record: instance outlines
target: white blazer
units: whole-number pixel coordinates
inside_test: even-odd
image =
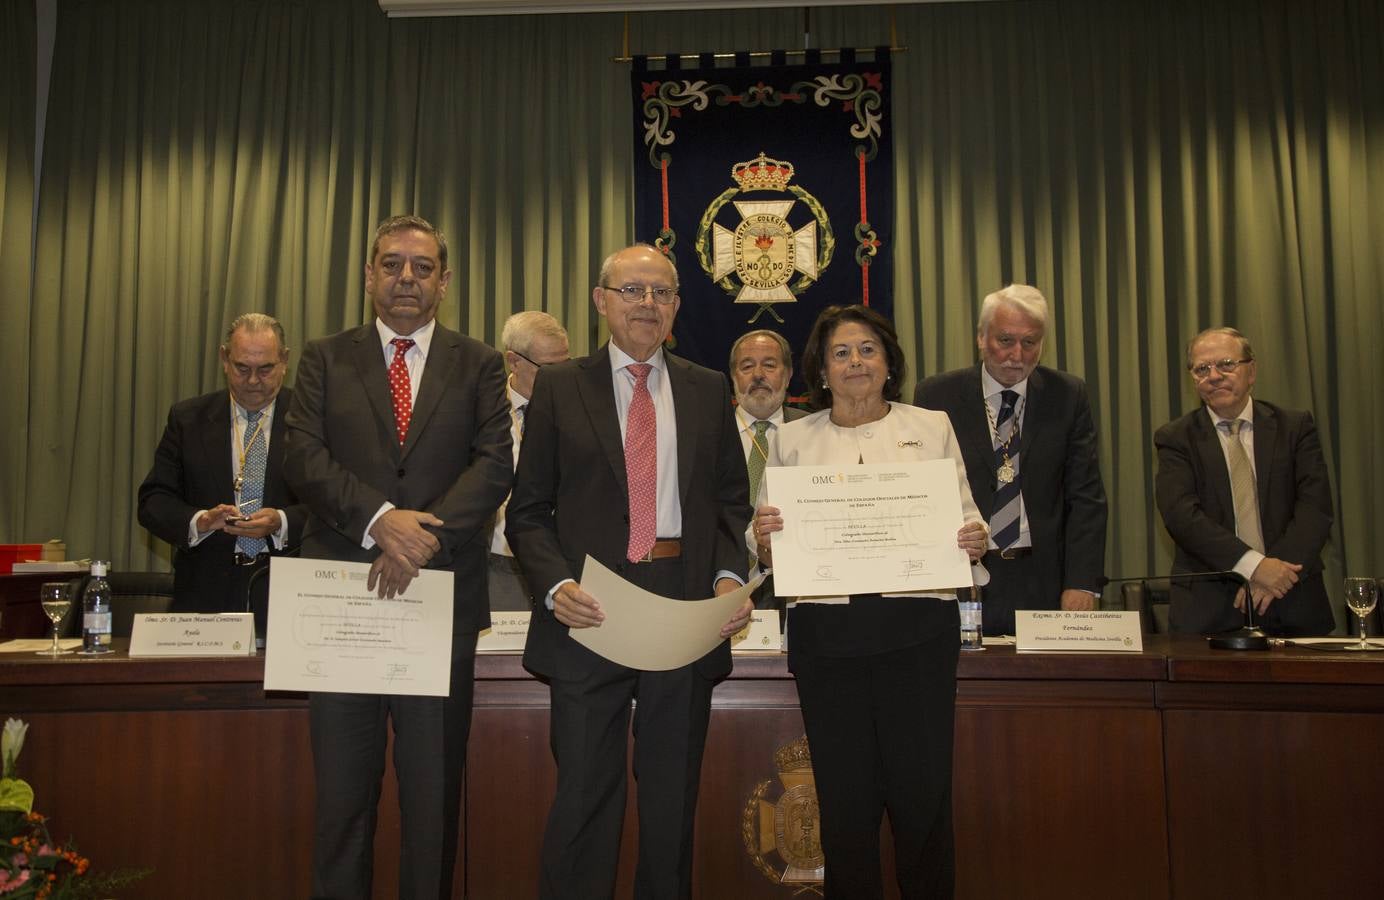
[[[880,420],[856,427],[842,427],[830,422],[830,410],[822,410],[780,426],[769,436],[767,466],[871,464],[951,459],[955,465],[964,522],[985,522],[973,500],[966,474],[965,464],[948,415],[941,412],[890,401],[890,412]],[[989,576],[981,564],[972,567],[976,585],[988,583]],[[747,544],[753,553],[756,548],[752,523],[747,532]],[[926,594],[954,599],[955,595],[948,591]],[[840,602],[846,598],[814,598],[818,602]],[[890,596],[922,596],[914,593],[901,592]],[[763,502],[756,498],[756,506]]]

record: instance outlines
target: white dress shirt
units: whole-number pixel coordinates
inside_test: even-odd
[[[392,364],[397,349],[391,343],[395,337],[411,338],[415,343],[405,354],[405,363],[409,373],[411,396],[411,404],[416,404],[420,384],[435,327],[435,319],[430,319],[428,323],[409,335],[399,335],[377,317],[375,323],[380,338],[386,373]],[[396,507],[387,500],[376,512],[367,524],[361,544],[364,549],[372,549],[376,543],[369,533],[376,521],[385,513]]]
[[[511,427],[510,432],[513,445],[512,465],[517,468],[523,429],[523,418],[528,399],[514,389],[511,374],[507,390],[511,414]],[[496,511],[489,551],[499,555],[512,557],[513,553],[504,534],[505,520],[508,496]]]

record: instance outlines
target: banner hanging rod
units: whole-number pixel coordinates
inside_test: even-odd
[[[716,60],[733,59],[742,55],[747,55],[752,59],[767,58],[781,52],[787,57],[803,57],[809,52],[816,52],[825,57],[838,55],[843,51],[838,48],[821,48],[810,51],[790,49],[781,51],[759,50],[745,52],[717,52],[711,55]],[[650,62],[663,62],[672,57],[695,60],[704,55],[697,53],[681,53],[676,54],[647,55],[642,58]],[[610,57],[613,63],[631,63],[635,59],[632,55]],[[905,46],[891,46],[887,48],[891,54],[905,52],[909,49]],[[851,48],[858,53],[873,53],[878,47],[866,47],[864,48]]]
[[[714,60],[725,60],[747,55],[752,59],[761,59],[771,57],[777,53],[782,53],[787,57],[804,57],[809,52],[817,52],[824,56],[839,56],[843,51],[838,48],[811,48],[811,7],[804,7],[804,49],[758,50],[745,52],[718,52],[711,54]],[[611,58],[612,63],[625,64],[633,62],[634,58],[630,52],[629,41],[630,34],[629,13],[623,15],[622,54]],[[890,38],[888,50],[892,54],[906,52],[909,48],[899,45],[895,9],[890,5]],[[643,57],[648,62],[665,62],[672,57],[696,59],[706,55],[699,53],[680,53],[676,54],[648,55]],[[874,52],[878,47],[852,48],[857,53]]]

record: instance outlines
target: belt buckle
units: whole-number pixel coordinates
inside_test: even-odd
[[[649,549],[643,557],[639,558],[636,562],[643,563],[652,563],[654,560],[654,546],[651,545]]]
[[[1020,557],[1024,551],[1030,549],[1025,547],[1009,547],[1000,551],[1000,558],[1007,560],[1014,560]]]
[[[239,551],[235,551],[233,561],[235,565],[243,567],[253,566],[257,563],[261,555],[250,556]]]

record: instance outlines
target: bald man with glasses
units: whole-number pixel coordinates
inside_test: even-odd
[[[1333,514],[1327,469],[1311,412],[1284,409],[1251,396],[1258,368],[1249,340],[1236,329],[1221,327],[1200,332],[1187,346],[1187,367],[1203,406],[1160,428],[1155,435],[1159,466],[1156,478],[1156,503],[1176,547],[1172,574],[1232,570],[1239,578],[1172,583],[1170,621],[1173,632],[1205,634],[1234,630],[1244,624],[1244,604],[1253,604],[1256,622],[1268,633],[1289,636],[1322,635],[1332,631],[1335,624],[1322,577],[1322,551],[1330,532]]]

